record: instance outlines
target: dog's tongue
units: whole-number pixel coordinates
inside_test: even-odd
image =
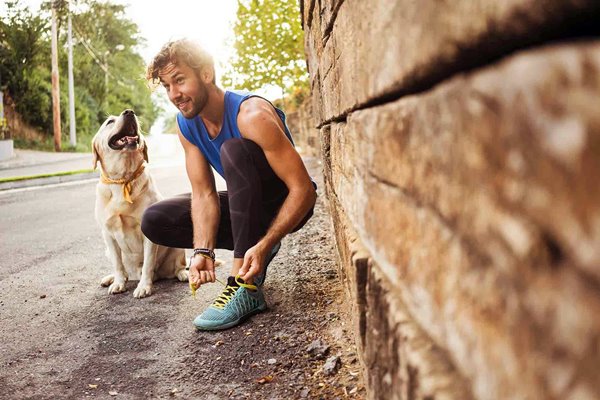
[[[117,145],[122,146],[128,145],[131,144],[137,144],[137,136],[124,136],[116,142]]]

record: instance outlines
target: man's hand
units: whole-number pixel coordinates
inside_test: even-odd
[[[189,280],[191,284],[198,288],[203,284],[211,282],[215,282],[215,274],[214,270],[215,268],[214,261],[202,256],[198,255],[192,258],[189,270]]]
[[[264,263],[268,254],[269,249],[265,248],[265,247],[260,241],[259,243],[247,250],[244,256],[244,260],[238,274],[246,283],[251,283],[253,278],[261,273],[264,267]]]

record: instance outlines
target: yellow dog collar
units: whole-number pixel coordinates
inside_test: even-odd
[[[125,178],[117,179],[112,179],[106,176],[104,172],[101,169],[101,181],[106,184],[122,184],[123,194],[125,199],[128,203],[133,204],[131,198],[132,182],[140,176],[143,172],[145,168],[145,164],[143,162],[134,173],[130,179],[126,180]]]

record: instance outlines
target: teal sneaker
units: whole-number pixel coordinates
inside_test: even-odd
[[[261,274],[254,277],[254,284],[259,287],[263,285],[266,278],[267,268],[270,263],[274,258],[278,252],[281,246],[281,242],[278,242],[271,250],[269,254],[265,263],[265,265]]]
[[[245,284],[240,278],[229,276],[225,289],[205,311],[195,319],[193,323],[198,330],[220,330],[230,328],[239,324],[251,316],[260,312],[266,310],[267,306],[261,289],[254,285]]]

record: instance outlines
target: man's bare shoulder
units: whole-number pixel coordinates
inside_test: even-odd
[[[284,127],[282,122],[272,104],[266,100],[258,97],[253,97],[244,101],[241,106],[237,119],[238,127],[243,137],[252,140],[261,146],[265,151],[274,147],[285,138]]]
[[[251,123],[256,122],[257,119],[262,119],[266,118],[277,117],[277,114],[272,104],[264,98],[253,96],[241,103],[238,115],[238,123]]]

